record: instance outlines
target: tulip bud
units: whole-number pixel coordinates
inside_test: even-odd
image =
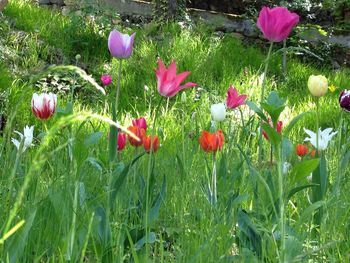
[[[219,104],[215,104],[211,105],[211,114],[214,121],[219,122],[224,121],[226,116],[226,108],[224,104],[222,103],[217,103]]]
[[[125,147],[126,143],[126,134],[124,133],[118,132],[117,143],[117,149],[118,151],[122,151]]]
[[[37,118],[45,120],[51,117],[54,113],[56,109],[57,103],[57,97],[55,94],[51,93],[47,94],[48,93],[43,93],[39,95],[35,92],[32,97],[32,111]]]
[[[106,86],[110,85],[112,82],[112,77],[110,75],[106,74],[104,75],[102,75],[101,78],[100,78],[103,85]]]
[[[346,90],[345,90],[341,92],[339,99],[339,103],[340,105],[345,111],[350,112],[350,91]]]
[[[78,53],[75,57],[76,61],[79,61],[81,59],[81,55],[79,54]]]
[[[308,87],[309,89],[311,94],[316,97],[321,97],[327,93],[328,87],[328,82],[326,77],[322,75],[316,75],[318,76],[312,75],[311,75],[308,80]]]

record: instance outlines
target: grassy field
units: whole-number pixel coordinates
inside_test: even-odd
[[[288,61],[288,76],[284,78],[281,69],[281,54],[275,48],[267,77],[267,93],[274,91],[288,100],[280,118],[286,127],[299,114],[307,112],[286,136],[291,143],[284,157],[295,169],[284,175],[283,187],[287,195],[293,188],[302,187],[295,194],[285,199],[285,250],[281,251],[280,216],[277,159],[270,165],[270,142],[263,140],[264,153],[262,162],[258,161],[259,118],[247,105],[241,107],[245,125],[241,126],[240,111],[231,111],[220,127],[225,133],[225,147],[217,154],[218,202],[214,207],[208,200],[207,185],[212,175],[213,157],[199,148],[198,139],[202,130],[211,127],[210,104],[225,101],[228,86],[232,84],[251,101],[258,103],[261,90],[261,75],[267,50],[243,44],[231,34],[219,35],[202,25],[189,29],[174,24],[159,26],[149,24],[141,28],[126,28],[120,23],[112,25],[109,20],[86,20],[76,17],[67,17],[23,1],[9,2],[0,21],[0,110],[7,118],[7,126],[0,139],[0,185],[1,213],[0,252],[3,262],[203,262],[350,262],[349,189],[349,144],[348,140],[349,116],[339,108],[338,99],[340,91],[349,87],[349,69],[333,70],[319,62],[303,64],[291,54]],[[119,162],[110,164],[108,160],[108,138],[109,124],[100,118],[110,116],[108,96],[116,86],[118,61],[111,58],[107,46],[107,38],[112,27],[127,33],[136,32],[133,55],[123,63],[118,121],[123,125],[131,126],[131,120],[142,116],[146,118],[150,133],[158,134],[161,145],[155,154],[147,154],[129,145],[118,156]],[[294,153],[294,144],[302,143],[306,135],[302,127],[316,131],[316,107],[306,85],[310,74],[324,74],[337,89],[334,93],[330,92],[320,99],[320,128],[331,127],[338,132],[324,153],[322,162],[327,169],[327,190],[323,199],[312,203],[312,187],[305,177],[315,170],[308,166],[299,166],[303,163]],[[155,71],[158,56],[168,65],[175,58],[179,72],[187,70],[192,71],[187,80],[200,84],[196,88],[186,89],[187,98],[185,102],[181,100],[181,94],[167,100],[158,95]],[[98,81],[102,73],[112,74],[114,81],[106,90],[107,96],[103,95],[73,71],[59,71],[57,81],[51,79],[45,87],[35,76],[46,77],[48,65],[78,65]],[[44,122],[35,118],[31,111],[31,95],[42,90],[52,91],[58,94],[58,109],[54,117]],[[35,125],[33,146],[22,154],[11,144],[11,138],[18,138],[14,131],[22,132],[25,125]],[[72,115],[65,113],[72,85],[76,90]],[[321,226],[315,226],[315,219],[321,206],[322,210]],[[158,103],[157,119],[153,127],[153,119]],[[313,158],[309,156],[304,158],[311,166]],[[76,62],[76,54],[82,57]]]

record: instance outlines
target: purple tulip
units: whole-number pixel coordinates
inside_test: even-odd
[[[259,14],[257,22],[258,27],[262,32],[265,38],[272,42],[280,42],[286,39],[289,35],[293,28],[299,21],[299,15],[295,13],[290,12],[287,8],[283,7],[276,7],[271,9],[267,7],[263,7]]]
[[[128,58],[131,56],[133,47],[134,39],[136,33],[134,33],[130,36],[127,34],[123,34],[116,30],[114,30],[109,34],[108,43],[108,47],[111,54],[114,57],[122,59]]]
[[[345,90],[343,91],[342,91],[339,97],[339,101],[340,105],[346,112],[350,112],[350,91],[346,90]]]

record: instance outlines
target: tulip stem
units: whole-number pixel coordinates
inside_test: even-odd
[[[215,206],[217,202],[217,181],[216,164],[216,152],[214,152],[213,155],[213,165],[212,182],[212,190],[213,188],[212,197],[212,204]]]
[[[260,105],[260,107],[262,103],[264,98],[265,85],[266,75],[268,70],[269,62],[271,55],[273,44],[273,42],[271,41],[266,61],[261,85],[261,90]],[[259,164],[261,164],[263,152],[262,145],[262,134],[260,130],[259,133],[259,143],[258,160]],[[262,119],[260,122],[260,128],[261,130]]]
[[[284,184],[283,179],[282,156],[282,147],[279,143],[277,146],[278,169],[278,176],[279,196],[280,216],[280,231],[281,235],[280,238],[281,242],[280,251],[280,262],[284,262],[285,248],[285,225],[284,204],[284,197],[283,188]]]
[[[151,135],[151,139],[149,155],[148,170],[146,181],[146,206],[145,219],[146,245],[145,243],[146,249],[146,257],[148,257],[149,253],[149,246],[148,242],[149,232],[149,225],[148,227],[149,221],[149,194],[150,190],[149,188],[150,180],[152,169],[153,146],[154,131],[156,130],[156,121],[158,113],[162,100],[160,99],[158,104],[157,106],[154,110],[153,121]]]
[[[286,78],[287,74],[287,57],[286,42],[286,38],[283,42],[283,54],[282,65],[282,69],[283,77]]]
[[[109,154],[110,164],[112,164],[116,157],[117,153],[117,146],[118,128],[111,124],[110,128],[109,149]],[[118,104],[119,98],[119,94],[121,83],[122,60],[122,59],[119,60],[118,79],[117,86],[115,94],[115,99],[113,100],[112,98],[112,119],[115,123],[117,119]]]

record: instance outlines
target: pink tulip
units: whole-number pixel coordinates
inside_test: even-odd
[[[103,85],[106,86],[110,85],[112,82],[112,77],[110,75],[106,74],[104,75],[102,75],[101,78],[100,78]]]
[[[237,89],[230,85],[230,86],[227,93],[227,97],[226,104],[227,108],[234,109],[244,104],[247,97],[245,94],[239,95]]]
[[[126,138],[126,134],[121,132],[118,132],[117,146],[117,150],[120,151],[122,151],[124,148],[126,144],[127,139]]]
[[[263,7],[259,14],[257,22],[257,26],[262,32],[265,38],[272,42],[280,42],[286,39],[289,35],[294,26],[299,23],[299,15],[295,13],[290,12],[287,8],[283,7],[276,7],[271,9],[267,7]]]
[[[51,93],[47,94],[48,93],[43,93],[39,95],[35,92],[32,97],[32,111],[37,118],[44,120],[49,119],[54,113],[56,109],[57,103],[57,97],[55,94]]]
[[[190,82],[187,83],[181,86],[180,85],[190,73],[188,70],[177,75],[176,74],[176,63],[174,60],[170,65],[168,69],[167,70],[162,60],[158,58],[158,64],[159,68],[155,71],[156,73],[157,78],[158,82],[158,92],[163,96],[168,97],[172,97],[176,95],[179,91],[190,87],[197,86],[197,84]]]
[[[142,117],[137,119],[132,120],[133,127],[134,126],[136,126],[140,128],[141,129],[147,130],[147,124],[145,118]]]
[[[123,34],[116,30],[114,30],[109,34],[108,43],[108,47],[111,54],[114,57],[122,59],[131,57],[133,46],[135,34],[134,32],[130,37],[128,34]]]

